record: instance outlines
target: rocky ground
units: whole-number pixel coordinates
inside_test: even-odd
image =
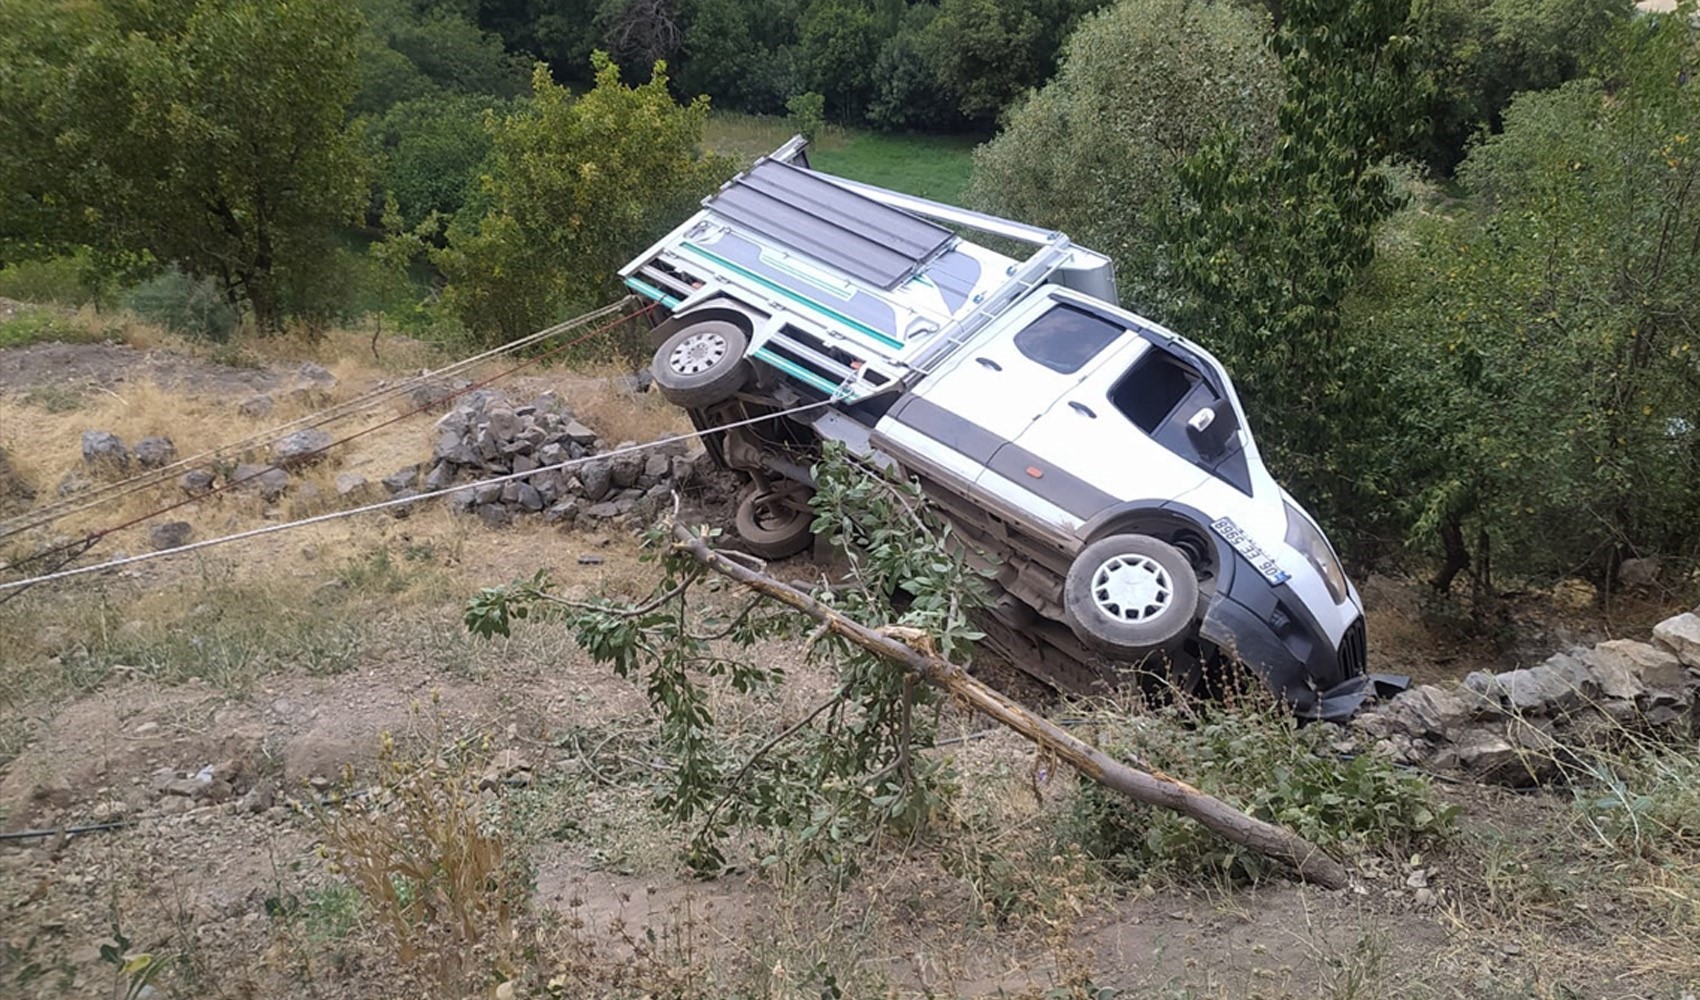
[[[648,805],[655,760],[645,692],[589,661],[565,628],[540,622],[494,644],[466,636],[459,609],[478,588],[548,570],[568,596],[645,594],[653,577],[633,531],[677,488],[706,520],[729,499],[686,443],[635,455],[622,444],[684,431],[677,417],[621,379],[533,371],[469,399],[403,393],[324,431],[332,439],[384,420],[394,423],[343,448],[312,436],[168,474],[154,490],[26,536],[40,545],[183,499],[168,538],[147,523],[107,539],[89,558],[147,551],[311,513],[519,473],[495,493],[471,491],[365,516],[33,590],[0,606],[0,907],[0,996],[509,996],[494,979],[451,975],[486,958],[526,963],[530,995],[591,996],[1685,997],[1699,984],[1695,884],[1663,846],[1628,854],[1602,846],[1564,787],[1518,791],[1477,782],[1562,754],[1533,754],[1519,723],[1562,746],[1588,707],[1676,726],[1657,709],[1692,709],[1688,620],[1654,635],[1640,620],[1672,608],[1651,597],[1632,609],[1633,646],[1568,621],[1507,654],[1442,633],[1423,640],[1425,616],[1395,579],[1365,589],[1388,594],[1371,626],[1380,669],[1415,661],[1433,682],[1359,724],[1357,739],[1442,771],[1441,797],[1463,811],[1459,837],[1429,856],[1364,859],[1355,890],[1330,894],[1275,881],[1256,889],[1214,881],[1117,883],[1058,844],[1052,833],[1076,791],[1017,741],[950,707],[941,723],[964,788],[937,841],[871,848],[854,876],[831,880],[804,866],[750,864],[712,883],[689,879],[678,862],[682,836]],[[19,508],[81,493],[406,378],[418,369],[374,364],[353,350],[235,368],[178,352],[89,345],[0,352],[0,443]],[[511,908],[479,917],[498,928],[474,949],[404,951],[333,849],[336,817],[408,800],[401,764],[499,818],[503,849],[526,875]],[[716,694],[722,724],[763,732],[800,717],[831,681],[786,644],[759,651],[789,672],[785,687],[759,703]],[[807,581],[830,569],[801,559],[780,572]],[[43,393],[67,372],[80,372],[72,397]],[[1584,652],[1562,652],[1552,633],[1588,638]],[[28,550],[9,538],[0,548],[13,561]]]

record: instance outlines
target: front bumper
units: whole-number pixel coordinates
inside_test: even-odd
[[[1199,635],[1229,657],[1246,663],[1299,717],[1338,719],[1349,716],[1372,689],[1398,683],[1395,678],[1368,678],[1364,619],[1360,611],[1336,644],[1313,616],[1283,585],[1272,585],[1245,566],[1245,572],[1234,573],[1227,593],[1218,592],[1211,600],[1200,626]]]

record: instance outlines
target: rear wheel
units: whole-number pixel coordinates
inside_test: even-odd
[[[708,319],[687,325],[666,339],[657,350],[651,368],[656,385],[668,400],[681,407],[700,408],[724,401],[742,389],[749,377],[750,367],[744,356],[749,340],[741,328],[729,321]]]
[[[1156,651],[1170,650],[1187,635],[1198,605],[1198,576],[1185,556],[1172,545],[1147,535],[1121,534],[1101,539],[1082,550],[1071,565],[1064,587],[1064,603],[1071,628],[1082,642],[1116,659],[1139,660]]]
[[[802,490],[779,491],[757,486],[746,491],[740,499],[734,518],[737,533],[752,554],[769,559],[781,559],[796,555],[808,549],[813,543],[812,524],[814,517],[807,504],[807,493]]]

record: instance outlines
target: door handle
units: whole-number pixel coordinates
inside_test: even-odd
[[[994,371],[1002,371],[1002,367],[997,362],[985,357],[976,357],[975,361],[979,364]]]
[[[1091,408],[1077,401],[1070,401],[1068,405],[1077,412],[1089,418],[1095,418],[1096,414]]]

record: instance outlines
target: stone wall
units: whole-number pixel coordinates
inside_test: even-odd
[[[1700,732],[1697,705],[1700,701],[1700,615],[1685,612],[1656,626],[1651,643],[1618,639],[1555,654],[1539,665],[1493,674],[1475,671],[1458,683],[1419,685],[1380,705],[1362,711],[1351,723],[1353,730],[1399,761],[1437,770],[1458,772],[1488,783],[1525,787],[1558,779],[1579,749],[1608,746],[1634,734],[1691,743]]]

